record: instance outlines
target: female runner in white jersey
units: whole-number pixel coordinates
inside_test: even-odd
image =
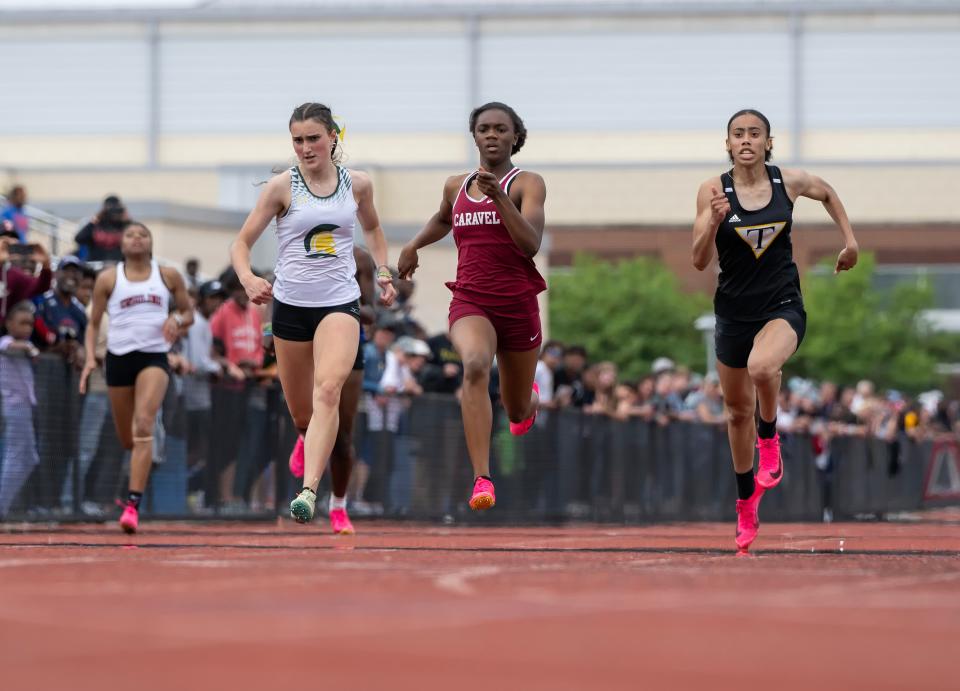
[[[768,164],[773,144],[769,120],[756,110],[748,109],[737,112],[728,120],[726,146],[734,168],[701,184],[697,198],[697,215],[693,229],[693,263],[699,271],[707,267],[716,248],[721,270],[714,302],[716,317],[715,340],[718,370],[728,422],[728,433],[738,490],[736,544],[744,553],[756,537],[759,523],[757,509],[764,492],[778,485],[784,476],[776,425],[782,367],[800,345],[806,326],[798,270],[793,260],[791,239],[793,202],[803,196],[821,202],[839,229],[845,245],[836,260],[835,273],[853,268],[858,260],[858,246],[845,211],[836,191],[822,179],[798,169],[782,169]],[[759,468],[754,477],[754,442],[759,450]],[[759,426],[754,421],[758,402]]]
[[[377,282],[382,288],[381,302],[389,306],[396,294],[387,262],[387,245],[373,201],[373,185],[367,174],[339,167],[338,139],[339,129],[329,108],[314,102],[296,107],[288,123],[299,164],[270,179],[231,247],[232,264],[251,301],[259,305],[273,297],[272,331],[281,383],[294,424],[304,436],[304,487],[291,504],[291,515],[299,522],[311,521],[315,512],[316,490],[337,435],[341,391],[354,364],[359,343],[360,311],[353,246],[354,223],[359,218],[367,245],[377,264]],[[250,249],[275,217],[279,247],[274,286],[251,272]]]
[[[90,321],[85,336],[86,361],[79,382],[80,393],[85,394],[88,376],[96,367],[95,346],[105,308],[109,317],[105,374],[114,422],[118,436],[124,448],[132,451],[128,495],[120,521],[121,528],[128,533],[136,533],[139,520],[138,509],[152,466],[153,433],[156,417],[165,395],[169,379],[168,353],[170,346],[193,321],[193,313],[183,278],[175,268],[159,266],[152,258],[152,235],[144,225],[133,222],[124,231],[120,245],[124,261],[100,273],[95,283]],[[175,311],[170,310],[171,296]]]

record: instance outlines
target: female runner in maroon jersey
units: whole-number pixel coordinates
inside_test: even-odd
[[[470,114],[469,125],[479,152],[481,165],[477,171],[447,178],[439,210],[413,240],[402,249],[398,264],[400,278],[410,278],[418,265],[418,250],[445,237],[452,229],[458,250],[457,281],[445,284],[453,293],[449,314],[450,338],[463,361],[464,375],[461,405],[466,440],[475,479],[470,505],[475,511],[494,507],[495,496],[489,468],[492,409],[488,388],[494,354],[499,366],[501,399],[510,420],[512,434],[525,434],[533,424],[539,401],[534,375],[542,338],[537,295],[547,288],[532,259],[540,248],[544,224],[545,183],[540,175],[514,167],[510,157],[521,149],[526,139],[526,127],[511,107],[493,101],[477,108]]]

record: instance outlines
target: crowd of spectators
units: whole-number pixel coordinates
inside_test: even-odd
[[[103,372],[96,372],[83,400],[59,378],[35,382],[28,362],[43,352],[74,372],[81,366],[88,311],[97,271],[120,258],[120,236],[130,216],[119,197],[107,196],[98,212],[77,232],[75,253],[60,258],[53,273],[49,254],[39,245],[27,244],[21,217],[27,193],[20,186],[11,191],[9,205],[0,214],[0,321],[4,326],[0,343],[0,394],[3,398],[4,435],[0,440],[0,516],[10,510],[104,512],[110,498],[94,490],[94,472],[121,475],[124,465],[105,463],[104,456],[118,452],[104,443],[106,428],[112,424]],[[283,438],[292,443],[294,433],[280,405],[271,404],[270,392],[279,392],[275,360],[262,334],[271,307],[251,305],[233,270],[225,269],[215,279],[203,276],[198,259],[187,259],[183,271],[195,311],[195,323],[169,354],[174,379],[160,421],[155,456],[159,462],[182,440],[187,510],[224,512],[271,509],[274,496],[271,462],[285,463]],[[382,511],[402,515],[409,509],[412,479],[411,448],[406,432],[412,400],[426,394],[458,395],[462,379],[461,362],[446,332],[429,336],[415,316],[412,281],[398,281],[398,298],[391,308],[378,307],[363,349],[362,437],[357,445],[357,465],[349,496],[357,513]],[[648,375],[638,379],[623,378],[614,362],[592,362],[584,346],[552,340],[543,345],[536,372],[543,410],[569,409],[619,420],[637,419],[663,426],[679,421],[725,425],[722,391],[716,373],[701,375],[664,357],[656,358]],[[869,435],[891,441],[901,435],[917,438],[943,432],[960,433],[960,404],[932,391],[912,399],[896,391],[879,392],[865,379],[852,388],[793,378],[784,381],[777,424],[782,433],[806,432],[822,447],[836,434]],[[370,501],[366,489],[372,465],[389,458],[389,478]],[[96,357],[103,362],[106,328],[102,329]],[[497,398],[496,366],[491,377],[491,397]],[[121,485],[121,477],[105,486]]]
[[[565,346],[555,340],[544,344],[536,376],[541,392],[541,405],[546,408],[578,407],[586,414],[606,415],[621,420],[635,417],[665,425],[673,421],[695,421],[712,424],[725,424],[722,389],[716,373],[698,374],[664,356],[652,362],[650,374],[636,381],[619,378],[617,366],[611,362],[589,363],[586,350],[578,345]],[[784,380],[778,414],[778,428],[782,433],[827,431],[834,433],[865,435],[888,439],[903,431],[916,438],[944,432],[960,433],[960,402],[947,399],[940,391],[929,391],[911,399],[895,389],[879,393],[871,381],[864,379],[854,386],[842,387],[831,381],[816,382],[797,377]]]

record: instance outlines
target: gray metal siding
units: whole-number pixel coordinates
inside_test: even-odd
[[[0,46],[0,134],[136,134],[145,131],[148,111],[147,43],[140,39],[103,37],[54,40],[3,40]]]
[[[700,128],[721,130],[728,116],[742,107],[757,107],[785,128],[789,114],[789,47],[787,33],[648,33],[483,37],[481,47],[481,90],[484,100],[500,100],[512,104],[532,128],[572,130],[666,130]]]
[[[816,32],[804,37],[804,117],[806,126],[812,128],[853,127],[955,127],[960,125],[960,31],[866,31],[862,32]]]
[[[752,106],[767,113],[779,133],[792,129],[790,39],[787,33],[770,29],[753,31],[728,23],[694,31],[562,31],[553,26],[542,33],[481,34],[479,41],[479,100],[502,100],[514,106],[533,130],[640,131],[719,129],[734,110]],[[350,127],[370,132],[462,132],[469,105],[469,47],[466,35],[429,33],[310,36],[239,36],[211,29],[208,33],[162,36],[160,43],[159,133],[272,132],[283,127],[293,107],[307,99],[328,102]],[[953,29],[879,29],[866,26],[840,30],[812,28],[802,37],[802,124],[806,129],[960,127],[960,31]],[[97,35],[78,26],[71,37],[6,37],[0,44],[0,134],[144,134],[149,126],[148,42],[144,38]]]
[[[421,36],[246,38],[222,37],[166,38],[161,46],[161,130],[172,133],[211,132],[271,132],[284,127],[294,106],[307,101],[326,102],[350,126],[373,132],[454,130],[466,111],[467,42],[461,37]]]

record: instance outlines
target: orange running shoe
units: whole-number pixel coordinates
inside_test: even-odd
[[[352,535],[356,533],[345,509],[334,509],[329,512],[330,523],[334,534],[341,535]]]
[[[474,510],[486,510],[495,506],[495,494],[493,482],[482,477],[477,477],[469,504],[470,508]]]

